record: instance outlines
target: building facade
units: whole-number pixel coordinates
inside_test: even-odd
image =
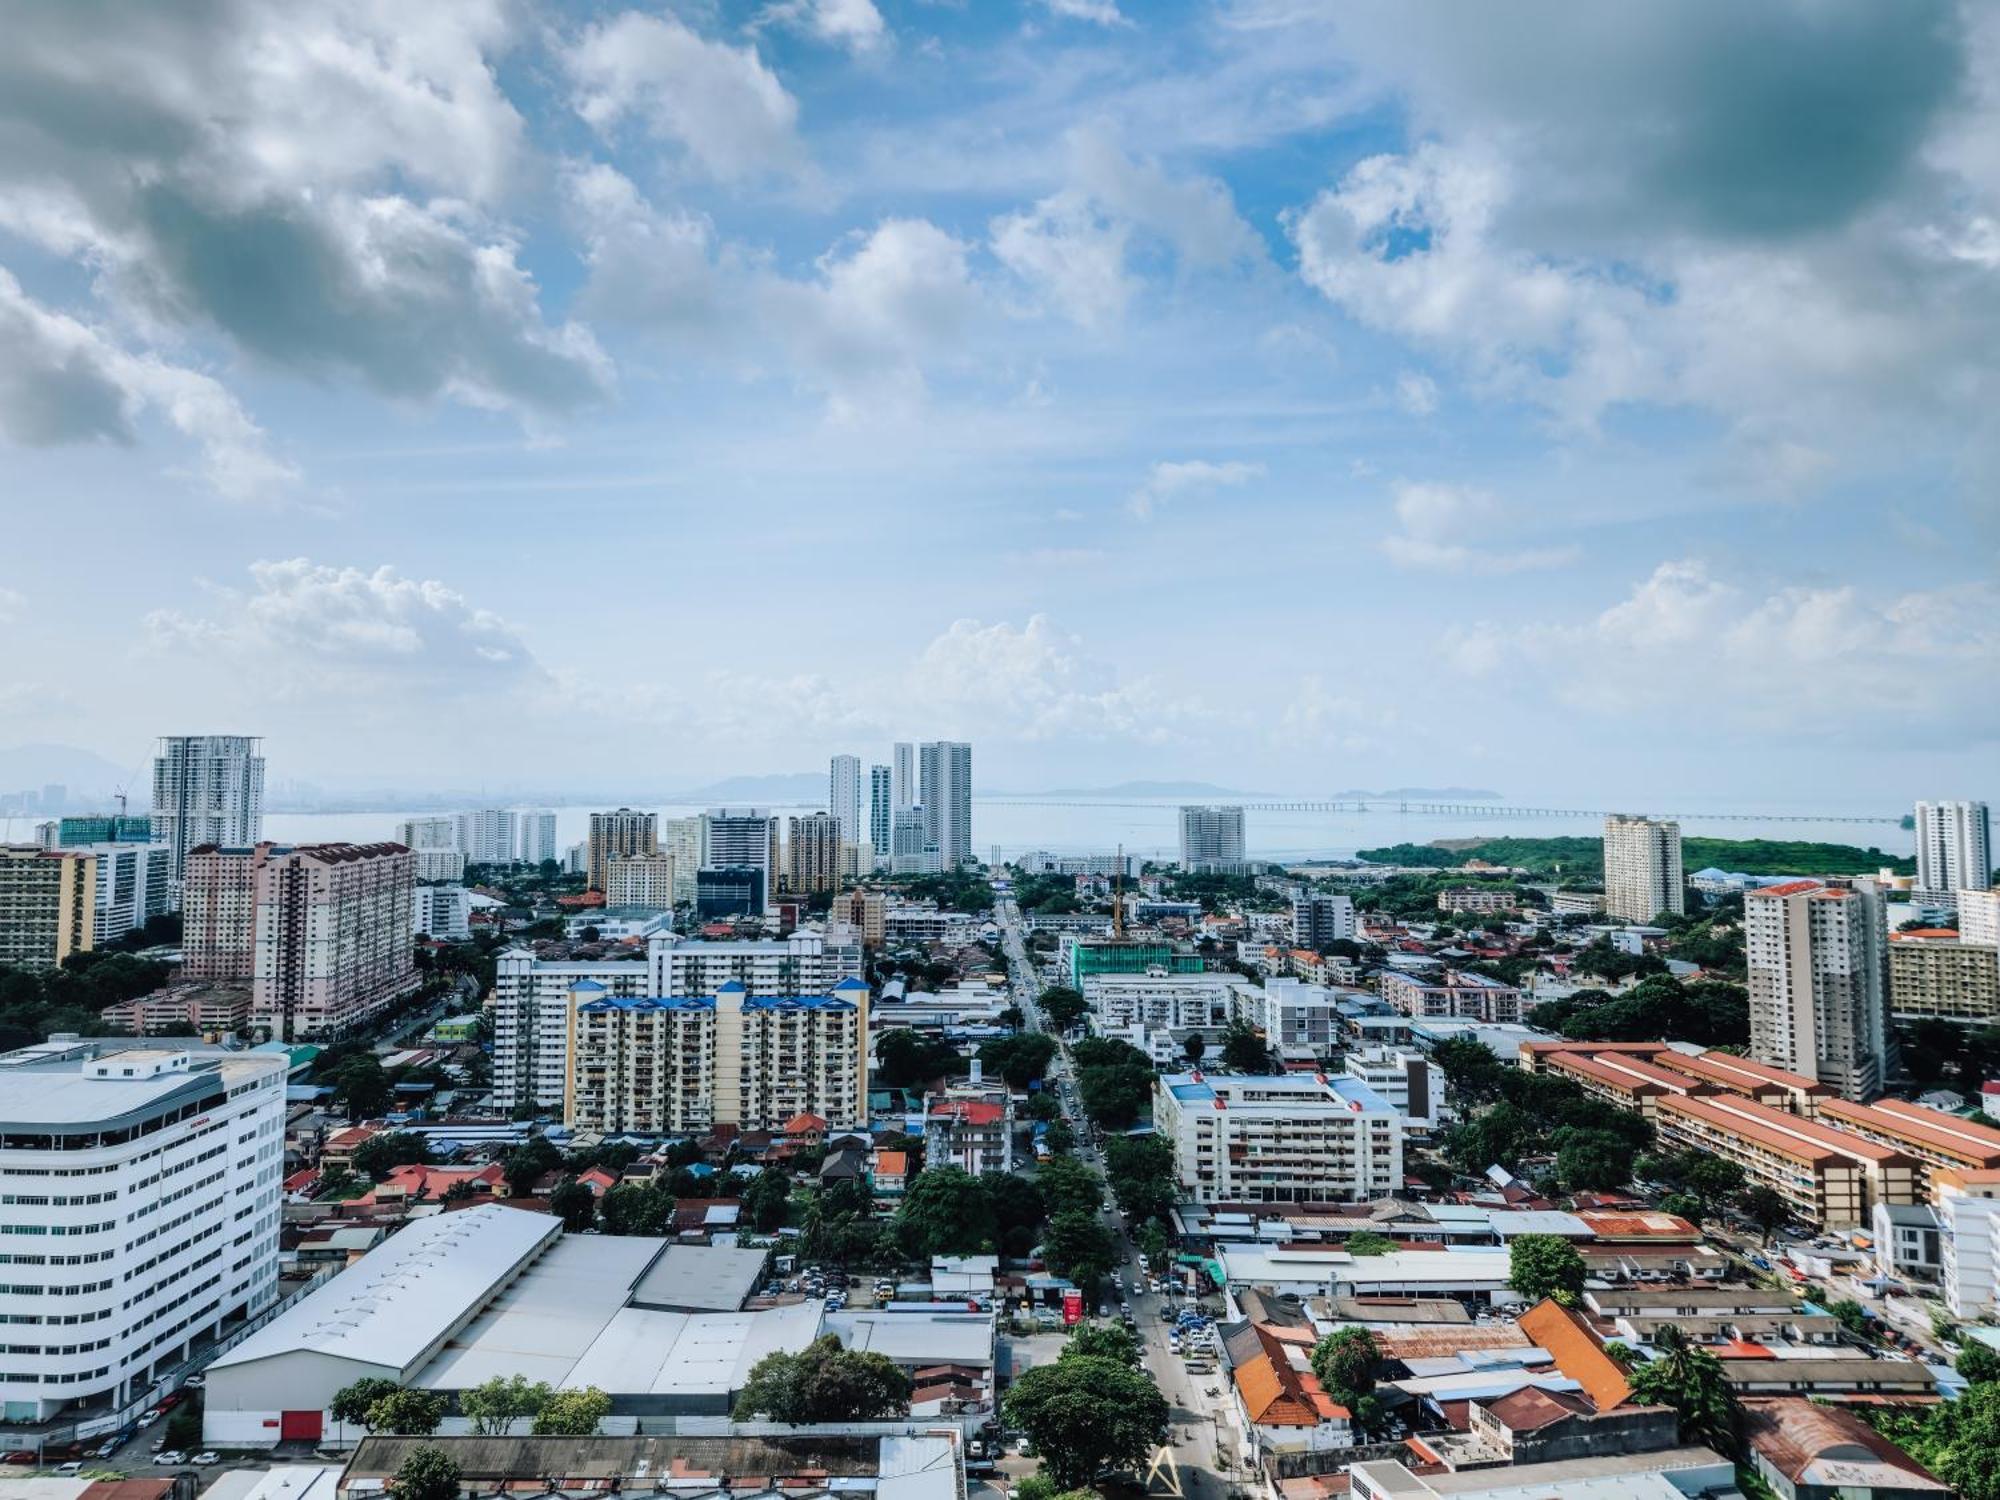
[[[1403,1119],[1394,1108],[1360,1081],[1345,1076],[1289,1075],[1270,1077],[1208,1076],[1196,1073],[1161,1076],[1155,1087],[1154,1118],[1158,1133],[1173,1144],[1177,1175],[1190,1196],[1201,1203],[1367,1201],[1393,1193],[1403,1184]]]
[[[477,809],[458,815],[458,842],[468,864],[510,865],[518,859],[518,816],[511,808]]]
[[[926,843],[936,847],[941,869],[956,870],[972,862],[972,787],[971,746],[964,742],[928,742],[921,745],[919,763],[919,800],[923,808]]]
[[[342,1035],[412,993],[419,985],[412,944],[416,882],[414,856],[400,845],[322,844],[286,849],[265,845],[245,856],[265,855],[256,871],[252,1025],[268,1028],[277,1041]]]
[[[1871,881],[1832,882],[1798,880],[1746,893],[1744,926],[1750,1001],[1750,1057],[1820,1080],[1848,1099],[1867,1101],[1881,1092],[1890,1073],[1892,1033],[1889,1023],[1888,948],[1884,902],[1879,888]]]
[[[419,882],[453,882],[463,878],[466,858],[459,840],[458,818],[449,816],[434,816],[402,820],[396,827],[395,840],[411,850],[416,857],[416,872]]]
[[[265,771],[260,738],[230,735],[162,736],[154,764],[151,818],[152,838],[167,845],[175,909],[189,851],[201,845],[250,846],[260,840]]]
[[[669,909],[674,906],[678,877],[678,862],[670,853],[656,853],[613,857],[607,861],[604,891],[607,907]]]
[[[1958,931],[1933,929],[1891,933],[1888,946],[1890,1007],[1897,1018],[1935,1017],[1988,1025],[2000,1020],[2000,948],[1991,943],[1965,941]]]
[[[1319,951],[1337,940],[1355,940],[1357,929],[1355,909],[1351,895],[1330,893],[1302,893],[1293,902],[1292,933],[1294,946]]]
[[[838,841],[854,845],[869,839],[862,764],[858,757],[848,754],[839,754],[830,759],[828,813],[838,823]]]
[[[1608,916],[1646,924],[1662,913],[1682,914],[1685,910],[1685,888],[1679,824],[1616,814],[1606,817],[1603,838],[1603,856],[1605,871],[1605,911]]]
[[[0,845],[0,964],[56,968],[74,952],[88,951],[96,946],[98,863],[94,855],[30,845]]]
[[[987,1172],[1012,1172],[1014,1165],[1013,1139],[1015,1118],[1011,1095],[1007,1088],[984,1088],[974,1085],[931,1094],[925,1099],[925,1166],[955,1166],[974,1176]]]
[[[666,820],[659,826],[658,849],[674,859],[673,905],[691,904],[695,897],[696,875],[702,863],[702,819],[698,816]]]
[[[1101,1032],[1124,1031],[1137,1024],[1150,1029],[1188,1030],[1226,1027],[1231,1019],[1230,982],[1233,976],[1224,973],[1171,974],[1161,969],[1141,974],[1100,974],[1086,979],[1080,987]]]
[[[96,860],[94,917],[92,929],[94,946],[104,947],[171,910],[170,855],[165,845],[146,842],[112,842],[86,845],[66,844],[63,851]]]
[[[1268,1043],[1288,1047],[1304,1047],[1323,1054],[1342,1040],[1340,1002],[1354,993],[1331,989],[1292,978],[1271,977],[1261,985],[1240,978],[1231,981],[1231,1019],[1242,1021],[1263,1035]]]
[[[702,815],[702,869],[754,869],[762,872],[764,894],[767,899],[775,891],[780,870],[779,820],[763,808],[714,808]]]
[[[873,863],[878,868],[885,866],[891,854],[894,804],[891,768],[885,765],[870,765],[868,784],[868,838],[873,854]]]
[[[594,812],[590,815],[586,874],[589,888],[602,892],[605,887],[607,861],[612,857],[658,853],[658,822],[656,814],[620,808],[614,811]]]
[[[462,885],[418,884],[412,892],[412,932],[447,942],[466,942],[472,938],[470,893]]]
[[[841,848],[845,835],[842,819],[831,813],[814,813],[803,817],[794,816],[789,819],[786,846],[786,889],[795,893],[826,893],[836,889],[841,879]]]
[[[1411,974],[1391,969],[1383,971],[1380,980],[1380,995],[1404,1015],[1414,1017],[1471,1017],[1487,1023],[1509,1023],[1521,1020],[1521,992],[1518,987],[1468,971],[1449,971],[1437,976]]]
[[[558,858],[557,814],[551,810],[534,810],[520,814],[517,852],[521,862],[536,866]]]
[[[1915,805],[1916,873],[1912,891],[1921,899],[1948,906],[1955,904],[1960,890],[1985,891],[1991,886],[1993,869],[1990,812],[1986,802],[1971,800],[1920,801]]]
[[[1232,873],[1244,869],[1247,860],[1243,809],[1239,806],[1184,805],[1179,810],[1181,867],[1188,871],[1214,871]]]
[[[919,801],[918,790],[916,746],[909,742],[896,742],[892,750],[892,808],[898,810],[912,806]]]

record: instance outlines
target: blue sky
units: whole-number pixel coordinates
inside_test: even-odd
[[[30,4],[0,69],[0,623],[0,740],[62,740],[131,762],[164,730],[260,730],[279,774],[335,784],[677,780],[799,768],[898,738],[970,737],[989,786],[1182,776],[1305,791],[1373,784],[1479,783],[1530,799],[1813,798],[1881,804],[2000,789],[1995,428],[2000,279],[2000,21],[1989,6],[1695,3],[1487,8],[1284,0],[793,0],[627,5],[195,2]]]

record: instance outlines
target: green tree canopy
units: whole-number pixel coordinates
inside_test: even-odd
[[[632,1183],[621,1183],[606,1192],[599,1206],[603,1233],[615,1236],[661,1237],[670,1233],[676,1204],[672,1194],[659,1187]]]
[[[431,1159],[427,1141],[422,1135],[405,1131],[395,1131],[372,1136],[353,1152],[352,1163],[355,1170],[375,1179],[380,1179],[397,1166],[426,1163]]]
[[[1088,1011],[1088,1006],[1082,994],[1073,988],[1057,986],[1043,991],[1038,1000],[1038,1006],[1042,1014],[1056,1030],[1066,1030],[1075,1025]]]
[[[1228,1069],[1247,1074],[1261,1074],[1273,1071],[1272,1054],[1263,1037],[1242,1020],[1234,1020],[1225,1030],[1221,1051],[1221,1061]]]
[[[397,1500],[458,1500],[462,1477],[461,1467],[447,1452],[435,1446],[423,1445],[408,1451],[388,1487]]]
[[[1556,1235],[1531,1233],[1517,1236],[1509,1245],[1510,1265],[1509,1287],[1532,1303],[1550,1297],[1565,1306],[1573,1306],[1582,1289],[1586,1268],[1581,1255],[1568,1240]]]
[[[788,1216],[788,1201],[792,1187],[789,1175],[779,1169],[767,1167],[750,1180],[742,1191],[743,1208],[750,1216],[754,1227],[761,1232],[769,1233],[783,1226]]]
[[[597,1196],[590,1189],[573,1178],[564,1178],[551,1192],[548,1199],[550,1212],[563,1221],[565,1228],[572,1232],[581,1232],[594,1226],[598,1208]]]
[[[1000,1075],[1013,1088],[1024,1089],[1044,1075],[1056,1051],[1055,1040],[1046,1034],[1025,1032],[988,1040],[981,1045],[978,1054],[986,1070]]]
[[[762,1419],[787,1423],[849,1422],[890,1419],[907,1414],[911,1383],[898,1365],[884,1355],[845,1349],[837,1337],[828,1333],[796,1354],[778,1350],[757,1361],[732,1413],[737,1421]]]
[[[1043,1236],[1044,1261],[1053,1273],[1087,1288],[1118,1263],[1117,1245],[1111,1230],[1097,1214],[1065,1210],[1052,1215]]]
[[[1737,1208],[1757,1229],[1766,1240],[1789,1220],[1792,1213],[1791,1206],[1781,1194],[1769,1186],[1758,1184],[1746,1188],[1736,1197]]]
[[[898,1236],[909,1254],[926,1259],[936,1255],[959,1255],[990,1252],[994,1246],[996,1229],[993,1202],[979,1180],[956,1167],[927,1168],[908,1184],[897,1218]]]
[[[1123,1327],[1109,1324],[1081,1324],[1074,1331],[1059,1357],[1063,1359],[1082,1358],[1103,1358],[1134,1368],[1140,1365],[1141,1350],[1137,1339]]]
[[[1632,1157],[1627,1143],[1617,1135],[1589,1129],[1566,1128],[1558,1133],[1561,1137],[1556,1160],[1556,1173],[1564,1188],[1571,1192],[1606,1190],[1622,1187],[1630,1180]]]
[[[1739,1452],[1738,1435],[1739,1410],[1721,1364],[1714,1355],[1688,1341],[1679,1327],[1668,1323],[1653,1336],[1654,1359],[1632,1371],[1629,1377],[1634,1396],[1640,1402],[1672,1406],[1678,1414],[1681,1440],[1707,1445],[1732,1458]]]
[[[2000,1381],[2000,1352],[1979,1339],[1968,1337],[1955,1361],[1956,1372],[1972,1384]]]
[[[1136,1123],[1149,1110],[1156,1076],[1150,1064],[1123,1064],[1082,1068],[1078,1074],[1078,1093],[1085,1112],[1104,1130],[1124,1130]]]
[[[1377,1231],[1363,1230],[1347,1237],[1344,1247],[1355,1257],[1366,1257],[1392,1253],[1396,1248],[1395,1241]]]
[[[964,1068],[956,1049],[940,1038],[929,1037],[909,1028],[897,1027],[883,1032],[875,1042],[875,1063],[872,1073],[876,1086],[895,1089],[921,1089],[942,1078],[948,1078]]]
[[[373,1432],[384,1432],[400,1436],[427,1436],[435,1432],[448,1410],[445,1398],[433,1392],[408,1388],[399,1388],[381,1395],[367,1410],[364,1424]]]
[[[399,1382],[381,1377],[363,1377],[336,1391],[327,1408],[336,1421],[352,1426],[371,1427],[370,1413],[377,1402],[401,1390]]]
[[[1311,1356],[1312,1367],[1323,1388],[1333,1400],[1353,1410],[1362,1397],[1369,1395],[1375,1387],[1375,1372],[1381,1361],[1380,1349],[1371,1333],[1363,1327],[1347,1326],[1333,1331],[1317,1342]]]
[[[1035,1182],[1049,1216],[1068,1210],[1094,1214],[1102,1205],[1102,1180],[1093,1170],[1073,1158],[1056,1158],[1037,1169]]]
[[[578,1390],[562,1390],[552,1395],[535,1417],[532,1430],[535,1435],[583,1437],[595,1434],[604,1418],[611,1413],[612,1399],[602,1390],[593,1386]]]
[[[1088,1485],[1102,1469],[1142,1466],[1167,1433],[1168,1405],[1150,1376],[1111,1359],[1082,1356],[1032,1368],[1016,1379],[1002,1400],[1006,1422],[1026,1432],[1041,1453],[1044,1470],[1058,1487],[1069,1489]]]
[[[459,1402],[461,1414],[471,1421],[475,1434],[489,1436],[505,1434],[514,1421],[536,1417],[552,1397],[551,1387],[545,1382],[529,1382],[524,1375],[517,1373],[510,1376],[496,1376],[460,1393]]]

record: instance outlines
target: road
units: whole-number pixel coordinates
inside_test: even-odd
[[[1117,1293],[1132,1305],[1146,1369],[1170,1407],[1170,1439],[1182,1494],[1190,1500],[1222,1500],[1230,1492],[1237,1433],[1226,1398],[1226,1376],[1220,1370],[1193,1377],[1167,1343],[1173,1316],[1170,1299],[1145,1291],[1145,1266],[1127,1236],[1123,1220],[1114,1207],[1107,1207],[1102,1214],[1117,1243],[1120,1265],[1117,1284],[1137,1290]],[[1014,1002],[1022,1009],[1027,1030],[1046,1030],[1036,1002],[1042,988],[1039,973],[1027,948],[1019,908],[1004,896],[995,904]],[[1051,1065],[1059,1102],[1076,1138],[1078,1158],[1102,1171],[1090,1128],[1077,1101],[1073,1063],[1064,1037],[1054,1033],[1059,1052]],[[1166,1488],[1157,1481],[1151,1487],[1156,1495]]]

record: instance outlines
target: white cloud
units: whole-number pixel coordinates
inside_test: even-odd
[[[1204,460],[1155,462],[1144,484],[1127,497],[1126,510],[1137,518],[1148,519],[1162,506],[1178,498],[1220,488],[1235,488],[1264,475],[1265,469],[1261,463],[1242,461],[1213,462]]]
[[[842,47],[856,54],[871,53],[884,48],[892,39],[886,22],[872,0],[781,0],[765,9],[760,19],[790,25],[828,44]]]
[[[631,181],[607,163],[570,163],[562,175],[564,193],[590,276],[579,300],[592,317],[672,336],[701,336],[705,352],[713,353],[728,342],[731,329],[724,309],[739,298],[740,282],[717,264],[719,249],[713,225],[706,217],[686,210],[660,210],[641,196]]]
[[[1382,549],[1397,565],[1411,569],[1459,573],[1502,574],[1560,566],[1579,556],[1575,546],[1540,549],[1509,549],[1494,544],[1507,525],[1505,510],[1490,493],[1472,487],[1402,481],[1395,484],[1393,508],[1400,530],[1383,538]]]
[[[1100,218],[1081,195],[1066,191],[1041,200],[1031,211],[995,218],[990,226],[995,257],[1081,327],[1096,328],[1120,319],[1133,292],[1124,270],[1127,233],[1123,227]]]
[[[1171,244],[1184,265],[1219,269],[1239,262],[1261,262],[1265,257],[1263,242],[1237,212],[1229,187],[1217,178],[1200,175],[1173,176],[1157,161],[1130,157],[1107,128],[1086,125],[1070,132],[1066,141],[1071,182],[1109,217],[1124,221]]]
[[[727,180],[798,171],[804,156],[797,134],[798,104],[753,48],[704,39],[676,17],[628,11],[588,29],[563,59],[574,88],[573,106],[601,134],[609,135],[628,119],[638,118],[653,135],[682,147],[690,163],[711,177]]]
[[[1119,9],[1116,0],[1039,0],[1043,7],[1058,17],[1086,22],[1107,27],[1128,26],[1132,23]]]

